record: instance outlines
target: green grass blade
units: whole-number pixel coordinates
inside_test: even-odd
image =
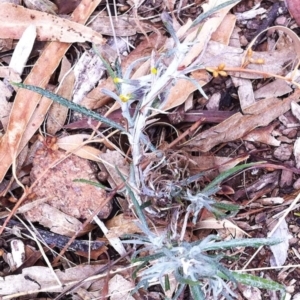
[[[236,4],[242,0],[231,0],[217,6],[204,13],[200,14],[193,22],[191,26],[191,28],[197,25],[201,22],[205,20],[205,19],[209,17],[213,14],[221,9],[222,9],[232,4]]]
[[[208,251],[215,250],[228,249],[236,247],[253,247],[257,248],[261,246],[266,246],[275,245],[280,243],[284,240],[277,238],[253,238],[249,239],[233,239],[228,241],[216,242],[203,247],[201,251]]]
[[[199,285],[192,285],[194,286],[189,286],[192,297],[192,299],[199,300],[205,300],[205,296],[201,289],[201,286]]]
[[[237,172],[249,167],[255,166],[261,163],[262,162],[257,162],[255,163],[250,163],[237,166],[228,170],[224,172],[218,176],[209,184],[201,191],[203,192],[207,192],[219,184],[225,179]]]
[[[84,183],[95,186],[96,187],[109,191],[113,190],[105,186],[98,182],[94,182],[89,180],[83,179],[76,179],[74,180],[73,181],[73,182],[77,182]]]
[[[231,273],[237,282],[250,286],[259,288],[260,289],[272,290],[279,291],[283,291],[286,289],[283,285],[271,280],[259,277],[254,275],[238,273],[239,272],[231,272]],[[228,279],[223,273],[218,272],[218,274],[221,278]]]

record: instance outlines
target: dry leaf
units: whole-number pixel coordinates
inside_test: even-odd
[[[119,237],[125,234],[132,234],[141,232],[141,229],[137,226],[132,218],[125,218],[124,214],[120,214],[105,222],[109,232],[109,236],[112,237]]]
[[[39,293],[41,290],[46,291],[56,292],[60,292],[81,280],[83,280],[94,274],[102,265],[88,265],[82,264],[73,268],[66,269],[62,271],[58,269],[55,273],[61,282],[57,281],[51,269],[47,267],[37,266],[27,268],[22,270],[22,274],[5,276],[5,278],[0,276],[0,295],[5,297],[2,299],[12,299],[16,297],[20,297],[21,293],[27,294],[29,291],[31,294],[35,293]],[[28,280],[29,277],[32,280]]]
[[[255,99],[259,100],[264,98],[279,97],[290,93],[293,91],[291,87],[287,82],[280,79],[275,79],[275,80],[265,85],[264,85],[255,91],[254,94]]]
[[[102,160],[99,158],[102,153],[103,152],[93,147],[84,145],[84,142],[90,139],[90,135],[86,134],[73,134],[75,135],[66,136],[59,139],[58,139],[57,143],[58,147],[69,152],[71,152],[80,157],[83,158],[98,162]],[[91,140],[91,142],[96,142],[95,140]]]
[[[248,141],[255,142],[259,142],[273,146],[277,146],[278,147],[281,143],[280,141],[275,138],[272,134],[273,131],[278,124],[274,123],[267,126],[263,126],[265,127],[255,129],[251,131],[251,132],[244,136],[243,135],[243,139]]]
[[[238,232],[239,237],[245,235],[249,237],[250,235],[248,234],[230,221],[231,220],[218,220],[214,217],[209,217],[207,218],[197,222],[195,226],[194,230],[207,229],[214,229],[221,230],[225,229],[227,232],[232,234],[232,236],[236,236],[237,232]]]
[[[211,175],[213,178],[218,175],[218,174],[226,171],[234,167],[238,164],[246,160],[248,157],[247,155],[241,156],[235,157],[237,158],[223,157],[218,156],[210,155],[203,156],[205,155],[201,156],[191,156],[190,159],[193,162],[189,164],[189,168],[191,175],[194,175],[206,170],[212,170],[212,174],[207,174],[204,176],[209,176],[209,179]]]
[[[42,203],[38,205],[24,213],[25,217],[32,222],[37,222],[45,227],[49,228],[53,232],[62,235],[66,236],[71,237],[82,228],[82,223],[76,218],[69,215],[50,205]],[[58,200],[61,201],[63,200]]]
[[[297,102],[292,102],[291,105],[291,110],[294,116],[300,121],[300,108],[299,104],[295,103]]]
[[[25,30],[30,25],[34,25],[37,29],[37,39],[45,41],[57,41],[69,43],[78,42],[83,42],[88,41],[97,44],[104,44],[105,41],[100,34],[81,24],[49,14],[25,8],[21,6],[13,5],[9,3],[2,3],[0,6],[0,19],[1,25],[0,38],[4,38],[19,39]]]
[[[21,266],[24,262],[26,258],[25,255],[25,249],[23,241],[18,239],[14,239],[10,242],[11,248],[11,252],[14,263],[14,267],[17,268]]]
[[[296,163],[297,168],[300,168],[300,138],[298,138],[295,142],[294,144],[294,148],[293,152],[295,157]]]
[[[9,66],[10,68],[20,75],[22,74],[25,67],[27,63],[27,61],[32,50],[36,37],[36,27],[33,25],[29,25],[25,30],[22,35],[14,50]]]
[[[236,23],[236,16],[232,14],[227,14],[224,18],[222,22],[214,33],[212,34],[211,39],[212,40],[223,44],[228,45],[233,31]]]
[[[66,121],[68,113],[68,108],[56,102],[54,102],[51,106],[48,113],[47,118],[47,123],[46,125],[47,131],[50,135],[54,135],[57,131],[61,130]],[[71,100],[73,91],[74,83],[75,80],[73,71],[70,72],[71,66],[70,62],[64,57],[61,64],[61,71],[59,76],[59,80],[60,84],[58,89],[57,94],[67,99]]]
[[[2,82],[4,81],[0,81],[0,120],[5,132],[7,129],[8,122],[9,120],[9,116],[13,103],[12,103],[8,101],[10,98],[12,94],[11,88],[10,90],[7,85]]]
[[[233,77],[232,76],[232,80],[235,87],[237,87],[238,93],[238,97],[242,111],[244,111],[244,109],[255,103],[255,101],[253,89],[252,82],[248,79]]]
[[[130,295],[130,291],[134,288],[134,283],[131,281],[126,280],[122,275],[116,274],[115,276],[110,279],[108,284],[109,286],[109,291],[110,299],[113,300],[124,300],[124,298],[129,300],[133,300],[136,298],[134,298]]]
[[[270,248],[273,254],[273,255],[270,260],[270,263],[272,267],[277,266],[283,266],[286,260],[288,255],[289,246],[289,242],[288,240],[293,237],[289,231],[288,226],[285,219],[282,220],[280,220],[280,224],[275,231],[270,237],[271,238],[279,238],[284,240],[280,243],[275,245],[271,245]]]
[[[285,2],[289,11],[291,15],[295,20],[298,26],[300,26],[300,8],[298,0],[285,0]]]
[[[123,15],[118,15],[117,20],[116,18],[112,18],[105,16],[98,15],[89,25],[92,29],[104,35],[115,36],[113,35],[119,36],[123,36],[125,37],[134,35],[138,32],[140,32],[139,28],[136,25],[134,18],[130,18],[129,16]],[[146,26],[145,31],[145,32],[149,31]],[[140,22],[141,26],[144,22]],[[112,23],[113,25],[113,30],[112,27]]]
[[[83,53],[80,58],[76,64],[74,68],[75,82],[73,94],[73,102],[78,103],[76,104],[81,104],[82,100],[87,93],[92,89],[103,76],[105,73],[105,69],[103,63],[96,52],[92,49]]]
[[[123,180],[116,169],[117,168],[126,179],[129,175],[130,168],[129,163],[118,151],[113,151],[107,150],[106,154],[105,152],[100,154],[100,159],[101,157],[103,163],[99,164],[101,169],[105,168],[109,174],[109,176],[108,180],[111,186],[114,187],[118,186],[123,183]]]
[[[110,232],[104,223],[96,216],[93,219],[99,227],[105,236],[108,240],[110,245],[118,252],[120,256],[125,255],[126,255],[126,250],[122,241],[121,241],[119,236],[114,235],[110,234]]]
[[[207,130],[199,134],[189,141],[184,145],[186,151],[199,151],[206,152],[216,145],[241,138],[252,130],[260,126],[267,126],[272,121],[289,110],[292,101],[299,102],[300,91],[296,90],[292,95],[282,101],[272,98],[259,101],[245,110],[246,115],[239,113],[237,113],[216,126],[214,126]]]

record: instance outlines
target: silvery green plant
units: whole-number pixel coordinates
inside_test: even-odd
[[[283,241],[277,238],[271,238],[233,239],[228,241],[220,241],[217,235],[211,235],[201,240],[190,243],[184,241],[172,238],[171,233],[167,230],[160,232],[151,231],[148,225],[143,209],[139,204],[130,186],[127,184],[128,193],[133,204],[139,221],[136,223],[144,234],[123,236],[125,243],[133,244],[136,247],[142,246],[140,249],[136,250],[132,258],[133,263],[139,262],[140,264],[134,275],[139,277],[139,282],[133,292],[136,292],[140,288],[148,288],[151,284],[159,282],[166,292],[169,288],[170,277],[175,279],[177,284],[177,288],[172,298],[174,300],[178,298],[187,286],[193,298],[201,300],[211,296],[215,299],[222,296],[229,300],[235,298],[235,294],[228,282],[231,282],[232,288],[236,287],[237,282],[264,289],[280,291],[282,300],[285,294],[284,286],[270,280],[251,275],[238,273],[230,270],[223,266],[221,260],[226,257],[224,250],[240,247],[259,247],[263,245],[274,245]],[[238,206],[219,203],[216,202],[212,196],[219,188],[219,184],[226,178],[236,172],[255,165],[256,164],[247,164],[235,167],[221,174],[217,177],[201,191],[194,192],[182,190],[177,192],[177,197],[181,197],[192,203],[187,208],[187,214],[194,213],[194,223],[199,211],[205,208],[219,216],[224,217],[224,211],[235,212]],[[189,185],[200,178],[204,174],[200,173],[179,182],[183,187]],[[145,256],[140,256],[141,253],[149,253]]]
[[[229,286],[228,282],[230,280],[234,288],[238,282],[262,288],[266,288],[274,290],[278,290],[284,293],[284,287],[277,283],[257,277],[236,273],[224,267],[220,260],[225,257],[224,250],[236,247],[258,247],[262,245],[272,245],[280,242],[280,240],[260,239],[236,239],[229,241],[218,241],[218,237],[211,235],[202,240],[192,243],[183,242],[179,243],[169,240],[167,233],[157,235],[150,233],[145,229],[146,236],[141,236],[135,235],[134,238],[125,242],[144,246],[141,251],[136,251],[133,261],[142,263],[138,268],[140,280],[134,292],[142,287],[146,288],[157,281],[161,284],[162,287],[166,292],[169,288],[169,283],[170,277],[175,279],[177,283],[177,289],[173,295],[172,299],[176,300],[187,286],[194,299],[207,299],[208,295],[216,299],[220,296],[230,299],[235,298],[235,294]],[[138,253],[149,251],[149,255],[141,257],[137,257]],[[213,251],[213,254],[208,253]]]

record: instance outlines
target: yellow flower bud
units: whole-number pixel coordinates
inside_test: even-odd
[[[128,102],[129,99],[130,101],[131,96],[130,98],[130,94],[124,95],[125,94],[120,94],[119,97],[120,98],[122,102]]]
[[[156,75],[158,71],[157,72],[157,68],[153,67],[151,67],[151,74]]]
[[[224,77],[228,76],[227,73],[228,72],[222,71],[218,71],[219,75]]]
[[[220,65],[219,63],[218,70],[222,71],[223,69],[224,71],[225,66],[224,62],[223,64],[222,62]]]
[[[114,83],[122,83],[123,81],[123,79],[121,78],[116,77],[113,79]]]

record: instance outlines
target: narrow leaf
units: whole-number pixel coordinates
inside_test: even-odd
[[[59,103],[64,106],[70,109],[85,115],[92,118],[96,120],[104,123],[110,126],[123,132],[126,132],[124,127],[123,127],[117,123],[97,113],[82,106],[70,101],[62,97],[44,89],[34,86],[30,85],[26,85],[22,83],[14,83],[12,82],[11,84],[25,89],[30,90],[48,98],[54,101]]]

